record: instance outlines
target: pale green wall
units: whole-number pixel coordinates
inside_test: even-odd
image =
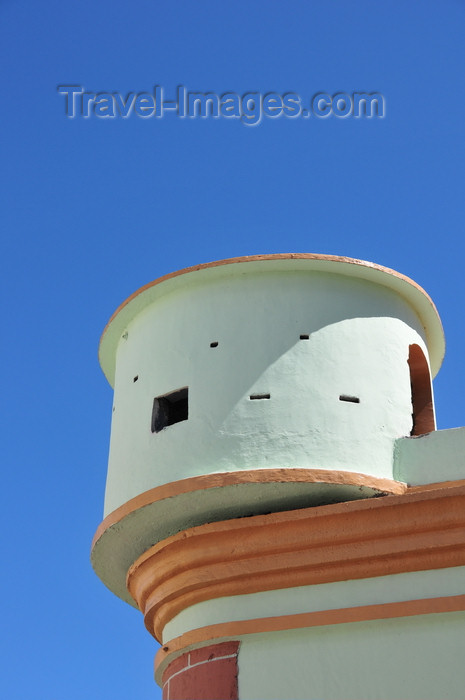
[[[444,481],[465,479],[465,427],[436,431],[419,437],[398,439],[395,444],[395,461],[394,478],[398,480],[408,482],[411,486]]]
[[[465,626],[465,612],[459,612],[346,624],[251,636],[242,641],[239,654],[239,700],[363,700],[462,700],[465,696],[464,634]]]

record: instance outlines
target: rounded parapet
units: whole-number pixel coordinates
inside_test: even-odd
[[[136,605],[126,586],[127,572],[133,563],[154,544],[189,528],[209,522],[246,517],[251,515],[304,508],[343,501],[349,501],[384,495],[403,494],[407,486],[400,482],[370,477],[361,474],[333,471],[294,469],[256,470],[224,474],[215,474],[178,481],[141,494],[108,515],[98,528],[93,540],[91,558],[94,569],[106,586],[126,602]]]

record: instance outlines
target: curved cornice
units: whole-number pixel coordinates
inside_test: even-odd
[[[128,589],[143,613],[147,629],[160,641],[165,624],[185,608],[213,598],[336,581],[381,576],[405,572],[464,565],[465,488],[463,484],[378,499],[369,499],[206,524],[181,532],[154,546],[143,554],[129,570],[127,580]]]
[[[209,522],[266,513],[389,494],[402,494],[407,487],[404,483],[352,472],[330,470],[289,468],[285,469],[264,469],[210,474],[184,479],[149,490],[132,499],[108,515],[97,529],[92,545],[91,560],[97,574],[114,593],[129,603],[134,604],[126,589],[126,575],[130,565],[153,544],[183,530]]]

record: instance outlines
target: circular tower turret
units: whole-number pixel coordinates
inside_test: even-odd
[[[101,337],[100,354],[102,369],[115,390],[104,520],[95,538],[93,558],[98,575],[119,595],[132,603],[124,582],[128,568],[150,545],[187,527],[215,520],[397,492],[401,486],[393,480],[393,448],[396,438],[435,430],[431,382],[441,363],[445,347],[441,324],[432,300],[413,281],[391,270],[349,258],[305,254],[257,256],[222,261],[183,270],[159,279],[136,292],[114,314]]]

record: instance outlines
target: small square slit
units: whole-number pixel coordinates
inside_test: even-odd
[[[188,386],[168,394],[154,398],[153,403],[151,426],[152,433],[156,433],[170,426],[182,421],[188,420]]]

